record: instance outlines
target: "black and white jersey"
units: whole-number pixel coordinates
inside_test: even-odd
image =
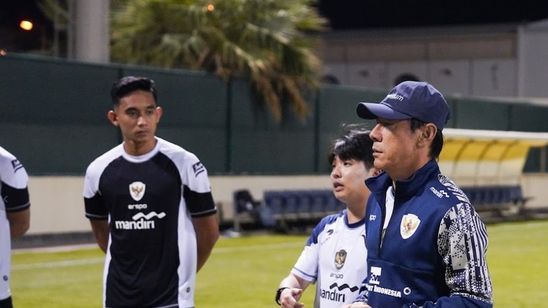
[[[193,307],[197,257],[196,237],[191,218],[212,215],[216,213],[206,169],[195,155],[167,141],[157,138],[157,144],[151,152],[141,156],[131,156],[124,151],[123,143],[104,154],[91,163],[86,172],[84,187],[84,194],[86,217],[90,219],[108,219],[110,228],[109,242],[105,260],[103,298],[105,307]]]
[[[11,246],[10,231],[10,227],[6,213],[24,210],[30,207],[29,196],[27,186],[28,180],[28,176],[23,166],[14,156],[0,146],[0,192],[1,196],[0,201],[0,300],[10,297],[9,281],[11,264],[10,255]]]
[[[341,307],[346,304],[351,304],[358,295],[364,278],[367,274],[367,251],[365,245],[365,219],[352,223],[348,223],[347,209],[338,213],[324,217],[314,228],[299,258],[291,271],[295,276],[312,283],[316,282],[316,292],[314,307],[331,308]]]

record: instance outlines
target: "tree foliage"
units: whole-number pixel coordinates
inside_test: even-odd
[[[268,106],[276,120],[280,120],[282,115],[282,103],[289,102],[297,115],[304,119],[308,112],[308,105],[303,96],[303,90],[317,86],[320,74],[320,62],[312,51],[314,42],[309,33],[323,30],[325,22],[312,7],[313,0],[136,0],[130,1],[118,0],[113,3],[112,34],[111,56],[114,61],[128,63],[155,65],[167,68],[182,68],[211,71],[227,80],[232,77],[246,77],[251,80],[252,88]]]

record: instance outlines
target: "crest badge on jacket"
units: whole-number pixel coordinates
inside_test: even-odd
[[[400,226],[400,232],[403,239],[407,239],[411,237],[415,232],[419,226],[421,221],[420,220],[416,215],[412,214],[407,214],[402,217],[402,218]]]

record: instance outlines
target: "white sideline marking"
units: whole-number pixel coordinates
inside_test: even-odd
[[[282,243],[262,245],[245,246],[237,247],[226,247],[214,248],[212,253],[226,253],[238,251],[262,250],[270,250],[283,248],[287,248],[304,247],[305,243],[305,241],[301,241],[303,242],[293,243]]]
[[[87,259],[78,259],[58,261],[44,262],[37,263],[19,264],[12,265],[12,270],[14,271],[23,270],[40,269],[55,268],[76,266],[83,265],[98,264],[104,262],[104,258],[89,258]]]
[[[17,248],[12,250],[12,254],[17,254],[33,252],[63,252],[79,250],[86,249],[92,249],[94,248],[99,249],[99,247],[95,244],[77,244],[75,245],[50,246],[45,247],[27,248]]]
[[[12,271],[18,271],[39,269],[58,268],[75,266],[96,264],[100,264],[104,262],[104,257],[99,258],[76,259],[57,261],[45,262],[22,264],[12,264]],[[304,243],[298,242],[300,243],[284,243],[261,245],[257,245],[237,247],[226,247],[214,248],[212,253],[217,254],[221,254],[241,251],[260,250],[272,250],[286,248],[304,247]]]

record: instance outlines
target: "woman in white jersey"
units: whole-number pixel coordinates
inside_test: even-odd
[[[367,273],[365,238],[365,208],[369,193],[363,181],[375,174],[377,170],[373,167],[372,144],[368,131],[361,129],[350,129],[347,133],[334,141],[328,159],[332,169],[330,176],[334,196],[346,205],[345,209],[336,214],[324,217],[313,230],[299,258],[287,277],[282,280],[276,293],[275,301],[283,307],[304,307],[303,303],[299,302],[303,291],[312,283],[316,283],[316,293],[314,307],[340,307],[345,304],[351,303],[360,290],[363,279]]]

